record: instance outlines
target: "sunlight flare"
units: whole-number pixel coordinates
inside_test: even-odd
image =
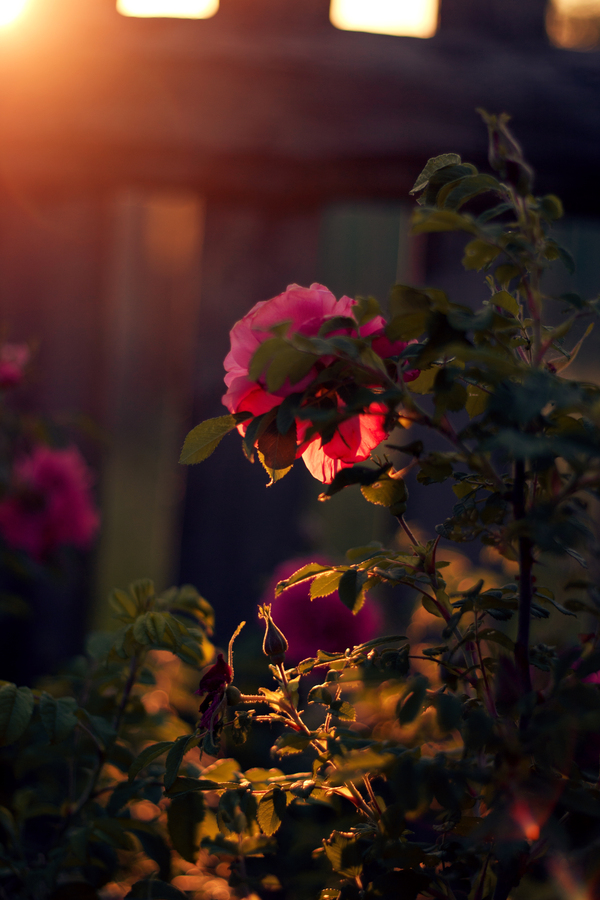
[[[12,23],[22,14],[29,1],[30,0],[0,0],[0,26],[4,26]]]
[[[331,0],[330,19],[333,25],[339,29],[425,38],[432,37],[436,32],[438,20],[438,0],[367,0]]]
[[[117,0],[117,11],[126,16],[149,17],[168,17],[196,19],[212,17],[217,11],[219,6],[219,0]]]

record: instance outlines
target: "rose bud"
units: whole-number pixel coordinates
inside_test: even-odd
[[[229,685],[226,690],[225,694],[228,706],[234,706],[238,705],[241,700],[242,695],[240,690],[234,685]]]
[[[266,604],[259,608],[259,617],[265,620],[266,626],[265,634],[263,644],[263,651],[270,659],[273,664],[282,664],[285,660],[285,654],[288,648],[288,642],[281,630],[276,626],[271,616],[271,609],[270,605]]]

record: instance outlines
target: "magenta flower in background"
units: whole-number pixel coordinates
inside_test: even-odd
[[[286,322],[289,334],[297,332],[307,336],[316,336],[324,323],[335,317],[351,318],[356,301],[344,296],[338,300],[326,287],[315,283],[308,288],[293,284],[283,293],[269,300],[256,303],[250,312],[235,324],[230,333],[231,349],[224,362],[226,371],[225,382],[228,389],[222,400],[231,413],[249,412],[257,416],[276,408],[290,394],[303,391],[326,366],[334,359],[323,356],[301,380],[293,384],[288,379],[274,392],[267,391],[264,375],[255,382],[248,377],[253,355],[261,344],[273,336],[269,329]],[[304,438],[311,424],[307,419],[297,419],[297,458],[301,456],[312,475],[322,482],[330,483],[339,470],[367,459],[374,448],[388,436],[387,408],[385,404],[374,402],[365,413],[351,417],[340,424],[334,438],[324,444],[317,434],[308,441]],[[384,334],[386,323],[382,316],[377,316],[361,327],[342,327],[331,334],[345,333],[363,337],[374,336],[373,349],[384,359],[400,354],[407,344],[402,341],[390,342]],[[407,382],[420,374],[415,370],[402,373]],[[246,423],[237,425],[241,435],[246,433]],[[343,412],[344,404],[338,395],[338,408]]]
[[[331,652],[336,652],[369,640],[380,634],[384,619],[374,600],[368,596],[362,609],[355,615],[341,602],[337,592],[327,597],[310,599],[310,581],[290,586],[278,597],[273,600],[275,587],[278,582],[286,579],[303,566],[311,562],[317,562],[327,566],[331,561],[319,556],[291,559],[278,566],[263,595],[262,603],[271,603],[271,613],[273,620],[287,638],[289,645],[285,660],[293,665],[302,659],[315,656],[319,649]]]
[[[30,352],[29,347],[25,344],[19,344],[5,343],[0,348],[0,389],[4,389],[14,387],[22,382],[24,374],[24,370],[30,359]]]
[[[91,490],[93,475],[78,450],[73,446],[60,450],[40,445],[29,454],[16,460],[8,493],[0,503],[0,534],[9,546],[26,552],[40,562],[59,547],[69,545],[84,549],[89,547],[99,528],[99,515],[93,500]]]

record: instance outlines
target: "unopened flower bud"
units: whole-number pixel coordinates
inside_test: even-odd
[[[285,654],[288,648],[288,642],[284,635],[276,625],[271,617],[271,606],[266,604],[263,606],[259,607],[259,617],[264,619],[266,628],[263,644],[263,651],[269,658],[271,662],[276,665],[285,662]]]
[[[234,706],[238,705],[241,699],[242,695],[240,691],[237,687],[233,685],[229,685],[226,690],[225,694],[228,706]]]

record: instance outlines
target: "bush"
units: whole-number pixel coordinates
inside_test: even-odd
[[[7,684],[0,688],[5,843],[0,881],[6,897],[109,896],[108,889],[132,897],[217,896],[216,882],[203,880],[206,871],[227,877],[233,894],[252,897],[487,900],[590,895],[600,824],[600,650],[598,646],[600,599],[593,569],[597,553],[593,524],[600,479],[600,387],[563,376],[589,331],[579,328],[598,313],[598,302],[570,293],[554,299],[545,295],[542,274],[556,260],[571,268],[571,257],[549,234],[563,207],[557,197],[532,195],[533,175],[503,116],[486,115],[492,176],[450,153],[430,160],[416,182],[412,233],[465,232],[464,267],[484,273],[487,297],[478,309],[451,302],[442,290],[395,285],[387,320],[374,297],[336,300],[324,286],[293,287],[255,308],[232,329],[232,349],[226,360],[227,415],[200,424],[186,438],[181,462],[197,463],[208,457],[227,433],[238,429],[250,461],[257,455],[274,484],[301,458],[324,486],[320,499],[329,503],[340,490],[360,490],[366,502],[386,507],[402,529],[406,544],[387,548],[375,543],[348,551],[346,564],[308,563],[277,585],[273,606],[262,605],[265,662],[272,684],[250,694],[235,682],[233,642],[201,676],[195,728],[166,711],[149,714],[154,651],[168,651],[193,667],[209,661],[211,608],[189,587],[157,597],[146,581],[112,595],[123,628],[110,638],[93,638],[86,655],[37,692]],[[412,590],[420,600],[408,634],[378,637],[340,652],[322,651],[291,666],[285,662],[289,642],[277,623],[277,595],[300,583],[309,586],[316,621],[320,598],[334,595],[355,614],[378,584]],[[427,540],[404,520],[411,503],[403,476],[411,469],[423,485],[446,483],[454,494],[450,513]],[[242,744],[268,723],[276,768],[242,766],[233,756],[253,756]],[[492,569],[460,572],[446,542],[481,542]],[[530,637],[531,624],[561,616],[593,622],[564,633],[554,647]],[[428,450],[420,440],[398,445],[397,430],[414,422],[445,439],[447,450]],[[191,881],[173,876],[181,860],[195,866]],[[147,801],[147,819],[135,811]]]

